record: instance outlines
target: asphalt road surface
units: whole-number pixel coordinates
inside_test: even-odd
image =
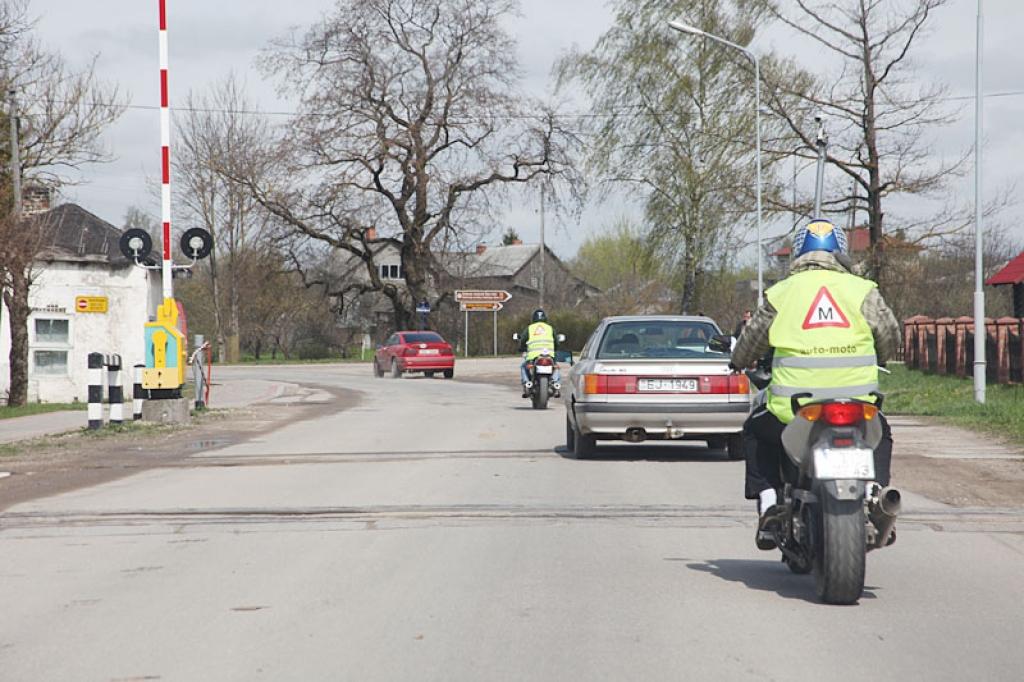
[[[316,387],[303,400],[320,404],[317,417],[290,423],[256,440],[198,452],[187,463],[16,506],[0,516],[0,680],[866,680],[1021,680],[1024,672],[1024,514],[1017,510],[956,510],[908,492],[897,545],[869,556],[866,594],[856,607],[833,607],[816,604],[811,577],[791,575],[775,554],[754,549],[754,511],[741,497],[742,466],[701,444],[608,446],[594,462],[563,458],[564,412],[559,402],[544,412],[532,411],[510,386],[424,378],[374,379],[365,365],[219,370],[221,380],[274,379]]]

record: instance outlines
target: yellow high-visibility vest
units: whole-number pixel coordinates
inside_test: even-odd
[[[526,360],[533,360],[545,351],[553,357],[555,348],[555,339],[554,330],[552,326],[544,322],[532,323],[528,328],[527,349]]]
[[[850,274],[827,270],[808,270],[793,275],[770,288],[765,295],[777,312],[769,331],[769,341],[774,350],[774,355],[767,407],[784,424],[794,419],[790,397],[803,393],[811,393],[814,399],[853,398],[874,401],[869,394],[878,389],[878,373],[873,334],[861,311],[864,300],[876,283]]]

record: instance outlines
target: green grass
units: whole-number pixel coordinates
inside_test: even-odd
[[[0,419],[11,418],[45,413],[58,411],[73,410],[85,410],[87,407],[87,403],[77,402],[75,403],[30,403],[24,406],[14,407],[0,406]]]
[[[940,417],[946,423],[1004,437],[1024,445],[1024,387],[989,384],[986,390],[986,402],[983,406],[974,401],[973,379],[927,374],[898,365],[890,365],[891,375],[882,375],[881,387],[886,396],[885,411],[891,414],[912,415]]]

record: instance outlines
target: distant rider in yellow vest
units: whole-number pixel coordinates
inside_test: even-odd
[[[525,353],[524,360],[521,366],[521,382],[523,386],[523,398],[529,397],[529,391],[526,385],[530,381],[527,369],[528,363],[543,353],[549,354],[554,359],[556,347],[556,336],[554,328],[547,322],[547,318],[543,309],[536,309],[532,315],[532,322],[520,336],[520,351]],[[552,377],[552,381],[555,388],[555,397],[560,397],[560,372],[556,363]]]
[[[873,282],[851,274],[844,232],[825,220],[815,220],[797,234],[793,246],[793,259],[789,276],[766,291],[766,300],[742,331],[731,356],[734,368],[748,368],[770,353],[772,373],[765,404],[755,407],[745,424],[746,464],[745,497],[758,500],[759,523],[757,541],[759,549],[774,549],[774,543],[763,530],[773,517],[771,508],[777,503],[777,491],[783,484],[779,474],[780,458],[785,457],[781,442],[782,430],[793,418],[791,396],[810,392],[816,399],[849,398],[875,400],[869,395],[878,388],[878,367],[896,355],[901,328]],[[889,484],[892,449],[891,431],[882,414],[883,438],[875,452],[876,481],[884,486]]]

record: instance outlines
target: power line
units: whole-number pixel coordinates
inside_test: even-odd
[[[170,106],[171,112],[194,113],[215,113],[254,116],[299,117],[329,117],[332,113],[304,112],[291,110],[226,109],[222,108],[186,107]],[[573,112],[553,113],[555,119],[588,119],[609,118],[614,116],[629,115],[631,110],[643,108],[647,105],[637,104],[633,105],[623,105],[615,110],[604,113],[598,112]],[[144,111],[159,111],[161,107],[157,105],[131,104],[116,104],[104,102],[81,103],[85,106]],[[536,114],[506,114],[494,116],[490,118],[516,120],[541,120],[545,116]],[[1024,90],[1011,90],[984,94],[984,99],[1024,96]],[[940,98],[936,101],[972,101],[976,98],[970,94]],[[457,123],[488,119],[482,115],[453,120]],[[65,101],[50,101],[54,104],[69,104]],[[22,112],[21,116],[33,116],[33,114]],[[743,113],[745,110],[734,110],[734,113]],[[664,114],[671,114],[676,112],[658,112]]]

